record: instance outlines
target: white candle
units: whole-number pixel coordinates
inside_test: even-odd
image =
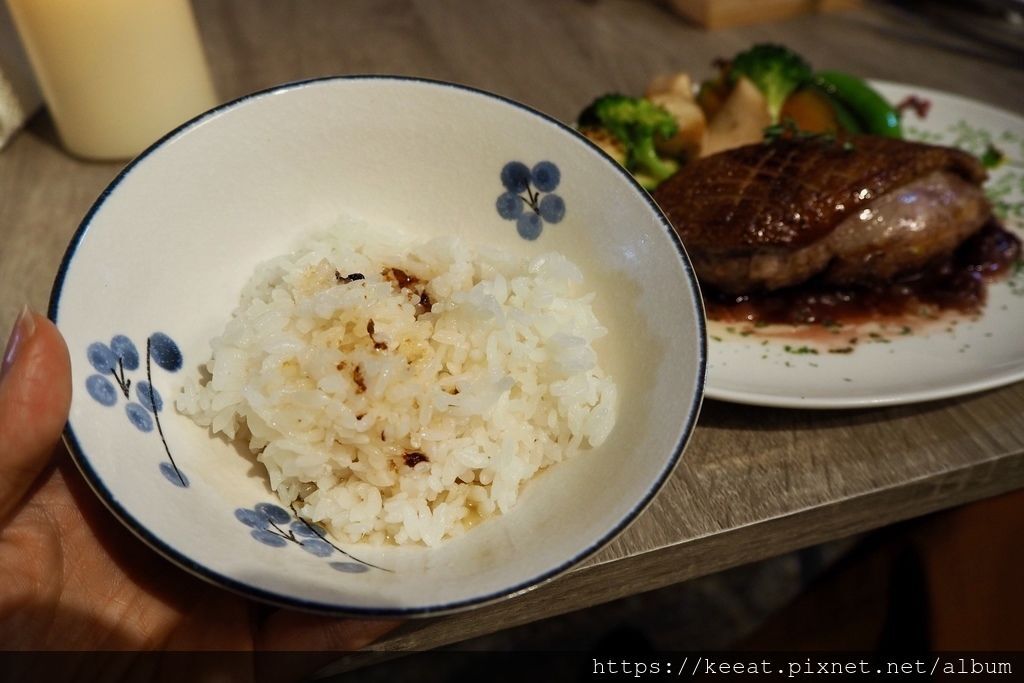
[[[64,145],[72,154],[89,159],[121,159],[134,156],[176,125],[216,105],[216,98],[188,0],[6,0]]]

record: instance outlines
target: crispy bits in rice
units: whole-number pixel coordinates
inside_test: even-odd
[[[324,525],[340,541],[433,545],[515,505],[520,488],[541,470],[605,441],[615,422],[617,385],[602,370],[592,343],[606,333],[592,311],[593,294],[580,293],[580,270],[555,252],[520,260],[495,250],[477,252],[455,238],[444,238],[418,245],[393,246],[353,241],[366,230],[322,236],[256,270],[223,334],[213,340],[208,381],[188,384],[176,400],[177,408],[214,432],[244,439],[266,469],[272,489],[307,520]]]

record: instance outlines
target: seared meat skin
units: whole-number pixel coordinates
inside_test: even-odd
[[[832,254],[832,260],[825,272],[825,279],[836,284],[848,284],[890,281],[902,274],[920,270],[951,253],[990,219],[991,209],[981,187],[947,171],[929,174],[880,196],[863,209],[845,218],[828,237],[820,241]]]
[[[656,190],[655,197],[681,236],[701,281],[729,293],[739,294],[790,286],[820,274],[823,280],[844,284],[879,282],[918,269],[946,255],[990,218],[990,208],[979,187],[986,171],[974,157],[958,150],[871,136],[852,138],[853,150],[818,140],[779,141],[734,149],[690,163]]]

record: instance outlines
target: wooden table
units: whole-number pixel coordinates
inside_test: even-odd
[[[391,650],[428,648],[596,604],[1021,487],[1024,483],[1024,383],[966,398],[888,409],[822,412],[764,409],[708,401],[683,462],[649,509],[613,543],[575,570],[522,596],[456,616],[411,622],[379,646]],[[334,73],[397,73],[458,81],[516,98],[566,121],[594,96],[605,91],[641,92],[650,75],[679,68],[708,75],[712,58],[733,53],[755,41],[775,40],[803,52],[818,68],[838,68],[873,77],[942,89],[1023,111],[1024,72],[951,50],[944,35],[900,20],[878,8],[713,33],[691,29],[654,3],[631,0],[439,1],[204,0],[195,7],[217,84],[224,100],[283,81]],[[75,161],[59,151],[49,119],[41,114],[0,156],[0,326],[8,329],[23,301],[42,311],[65,245],[88,207],[120,166]]]

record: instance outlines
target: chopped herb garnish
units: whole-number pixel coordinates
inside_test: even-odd
[[[815,349],[807,346],[795,347],[788,345],[784,347],[785,352],[793,354],[801,355],[808,354],[817,355],[818,351]]]
[[[787,117],[781,121],[764,129],[763,144],[773,144],[781,140],[796,140],[818,142],[824,145],[834,145],[839,141],[834,133],[820,133],[801,130],[793,120]],[[848,153],[855,149],[853,143],[848,140],[843,140],[839,148]]]
[[[996,168],[1005,162],[1007,157],[1003,151],[989,143],[979,159],[984,167],[988,169]]]

